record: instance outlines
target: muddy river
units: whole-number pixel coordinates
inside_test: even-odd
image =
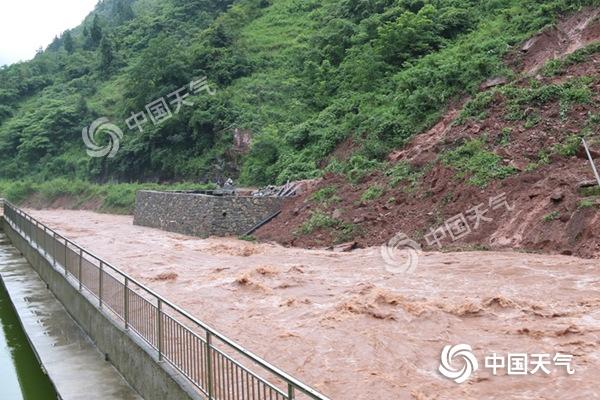
[[[360,249],[349,253],[284,248],[274,244],[258,244],[232,239],[215,238],[201,239],[132,225],[132,217],[97,214],[90,211],[30,211],[50,226],[106,259],[259,355],[335,399],[371,400],[376,399],[591,399],[600,397],[600,261],[570,257],[506,252],[420,253],[418,266],[412,274],[391,273],[386,267],[379,248]],[[485,358],[495,353],[502,357],[515,353],[559,355],[563,360],[547,366],[550,371],[515,375],[500,367],[495,376],[485,365]],[[457,344],[469,344],[480,368],[464,383],[456,383],[438,373],[442,348]],[[564,366],[564,355],[572,356],[568,366]]]

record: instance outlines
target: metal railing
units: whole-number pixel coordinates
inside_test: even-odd
[[[180,308],[166,300],[115,267],[56,232],[5,200],[4,205],[4,218],[18,234],[51,263],[53,267],[81,292],[85,291],[91,295],[86,297],[126,329],[142,339],[155,351],[158,361],[169,363],[210,400],[288,400],[301,399],[328,400],[328,398],[257,356]]]

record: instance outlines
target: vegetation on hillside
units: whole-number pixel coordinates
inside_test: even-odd
[[[355,180],[379,165],[384,156],[436,121],[450,101],[467,94],[474,94],[482,80],[499,74],[511,76],[502,59],[512,47],[563,15],[594,1],[529,0],[103,0],[80,26],[62,34],[31,61],[0,68],[0,177],[5,180],[25,180],[33,185],[55,178],[96,182],[143,182],[204,181],[226,176],[238,177],[246,184],[263,184],[318,176],[325,171],[343,171]],[[127,129],[125,120],[152,102],[205,75],[217,94],[191,96],[194,106],[184,106],[170,119],[156,126],[147,123],[142,132]],[[89,158],[81,138],[81,129],[103,115],[124,129],[125,137],[115,158]],[[524,101],[534,101],[556,95],[566,102],[582,100],[584,84],[572,87],[540,89]],[[494,162],[473,143],[446,156],[449,163],[474,150],[491,169],[476,180],[480,184],[511,171],[492,169]],[[323,161],[340,143],[352,135],[357,145],[356,153],[346,161]],[[248,154],[241,155],[232,150],[234,128],[252,131],[254,141]],[[514,88],[514,111],[518,114],[523,96]],[[557,63],[546,70],[565,68]]]
[[[57,178],[49,181],[35,182],[30,180],[20,181],[0,181],[0,197],[14,203],[28,202],[34,206],[39,204],[46,205],[53,205],[56,201],[61,208],[66,205],[71,208],[90,208],[89,204],[93,204],[91,208],[97,211],[122,214],[132,214],[135,206],[135,198],[137,190],[159,190],[190,191],[215,189],[215,185],[207,184],[179,183],[175,184],[163,185],[148,183],[95,184],[87,181]]]

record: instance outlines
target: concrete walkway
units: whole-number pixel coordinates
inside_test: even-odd
[[[142,399],[127,383],[114,367],[108,363],[87,336],[68,314],[61,304],[46,287],[44,283],[30,265],[10,243],[7,237],[0,231],[0,275],[28,337],[44,368],[47,372],[61,398],[65,400],[138,400]]]

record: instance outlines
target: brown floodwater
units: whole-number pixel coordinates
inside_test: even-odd
[[[159,293],[267,360],[334,399],[372,400],[377,399],[600,399],[600,261],[572,257],[505,252],[421,253],[416,271],[410,274],[394,274],[386,270],[379,248],[361,249],[348,253],[282,247],[275,244],[257,244],[230,238],[201,239],[133,225],[131,217],[102,214],[84,211],[32,210],[34,216],[154,289]],[[564,353],[573,355],[574,374],[568,375],[563,368],[553,368],[548,376],[542,373],[511,377],[503,370],[496,376],[483,367],[483,357],[495,353]],[[447,344],[468,343],[477,355],[480,368],[466,383],[457,384],[437,373],[442,348]]]

